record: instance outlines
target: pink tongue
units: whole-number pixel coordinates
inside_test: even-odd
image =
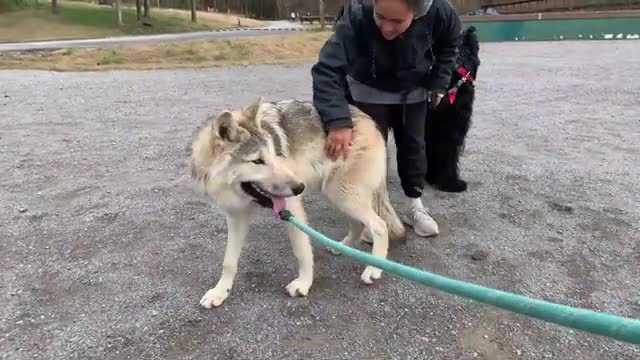
[[[277,218],[279,218],[279,214],[281,210],[283,210],[286,206],[286,202],[285,198],[281,197],[274,196],[271,198],[273,205],[273,210]]]

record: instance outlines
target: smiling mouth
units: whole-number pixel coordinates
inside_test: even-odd
[[[270,193],[265,190],[261,188],[256,184],[252,182],[242,182],[241,185],[242,190],[249,195],[259,204],[264,207],[271,208],[273,205],[272,197]]]
[[[277,215],[280,211],[286,207],[286,201],[284,197],[275,195],[270,193],[262,188],[254,182],[242,182],[241,185],[242,190],[249,195],[261,206],[267,208],[272,208]]]

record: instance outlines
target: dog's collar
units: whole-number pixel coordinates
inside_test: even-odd
[[[462,66],[459,66],[456,70],[458,74],[462,77],[461,81],[466,82],[464,81],[469,81],[473,82],[474,80],[472,74],[471,76],[471,72],[466,69]]]
[[[472,75],[471,72],[466,69],[462,66],[459,66],[456,70],[456,71],[461,77],[461,79],[457,82],[455,86],[448,91],[448,95],[450,104],[453,104],[459,88],[463,84],[468,81],[469,82],[473,83],[474,80]]]

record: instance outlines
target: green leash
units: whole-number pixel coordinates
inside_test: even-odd
[[[532,299],[527,297],[448,278],[417,269],[382,258],[345,245],[327,237],[302,222],[285,209],[280,212],[281,219],[287,221],[323,245],[330,247],[358,261],[421,284],[435,288],[449,293],[465,297],[517,313],[544,320],[567,327],[635,344],[640,344],[640,321],[611,314],[594,312],[589,310]]]

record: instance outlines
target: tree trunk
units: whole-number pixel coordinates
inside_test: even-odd
[[[142,18],[141,7],[141,0],[136,0],[136,9],[137,21],[140,22]]]
[[[197,22],[196,4],[196,0],[191,0],[191,18],[192,22]]]
[[[149,11],[150,5],[149,0],[143,0],[144,2],[143,4],[144,8],[144,17],[145,19],[149,19],[150,16]]]
[[[52,0],[51,5],[52,3],[52,7],[51,9],[53,14],[58,14],[58,9],[57,0]]]
[[[324,30],[325,30],[325,17],[324,2],[323,0],[319,0],[319,10],[321,29]]]
[[[122,11],[121,0],[115,0],[115,4],[116,20],[116,25],[119,27],[123,25],[122,15]]]
[[[278,20],[279,19],[285,18],[285,11],[284,1],[282,0],[276,0],[276,8],[277,12],[276,16]]]

